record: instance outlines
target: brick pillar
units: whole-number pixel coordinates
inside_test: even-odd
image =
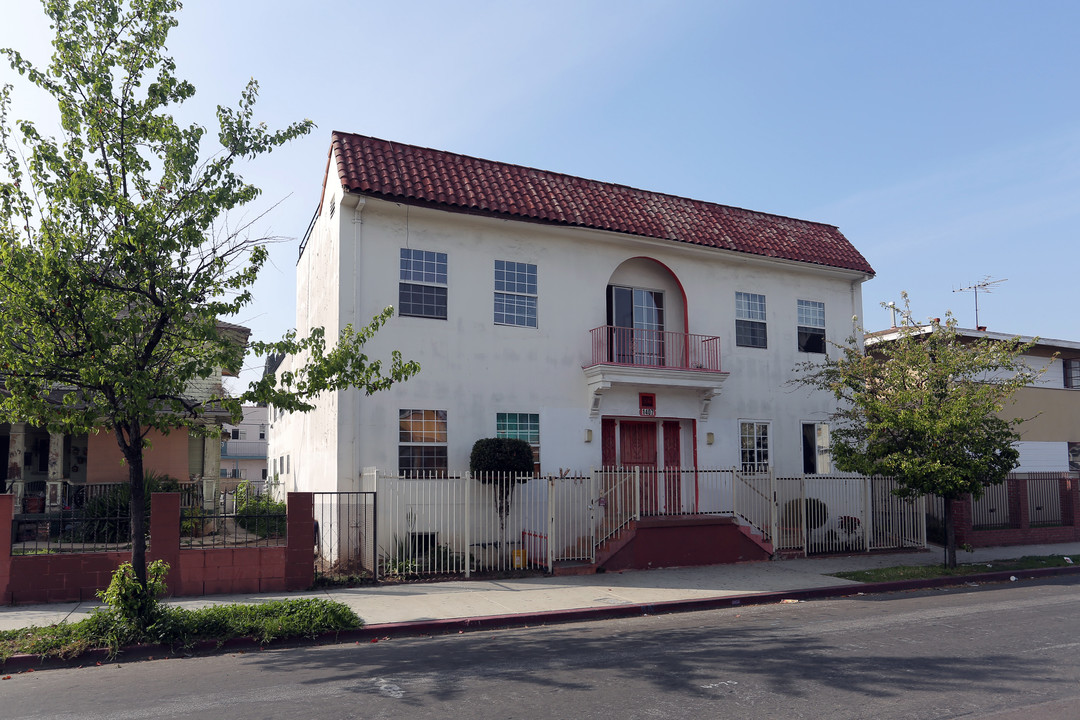
[[[150,529],[151,533],[147,561],[162,560],[168,563],[171,568],[166,580],[168,588],[167,596],[173,596],[182,586],[182,580],[180,558],[180,531],[181,513],[179,493],[156,493],[152,494]]]
[[[12,603],[11,571],[12,528],[15,498],[9,494],[0,494],[0,603],[7,605]]]
[[[287,497],[287,536],[285,582],[287,590],[306,590],[314,583],[314,532],[313,495],[309,492],[288,492]]]
[[[949,501],[949,500],[944,501],[950,503],[955,532],[956,544],[961,545],[970,541],[972,528],[971,497],[966,495],[962,499]]]

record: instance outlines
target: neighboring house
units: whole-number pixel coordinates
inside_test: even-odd
[[[47,431],[24,423],[0,424],[0,457],[7,457],[7,464],[0,485],[0,492],[10,492],[18,496],[46,496],[50,507],[60,502],[62,484],[74,486],[128,481],[127,469],[113,431],[104,429],[91,433],[71,436]],[[198,477],[215,477],[219,476],[221,444],[217,436],[206,437],[179,429],[166,434],[151,430],[147,437],[150,444],[144,451],[144,471],[170,476],[182,480]],[[220,372],[191,385],[189,392],[192,399],[205,399],[220,389],[222,375],[232,375],[229,371]],[[235,338],[237,342],[246,343],[251,330],[219,320],[219,328]],[[210,408],[203,417],[203,423],[216,426],[228,419],[227,414]]]
[[[222,426],[221,461],[220,473],[222,478],[226,478],[257,481],[265,481],[268,476],[267,449],[268,415],[266,406],[244,406],[243,411],[243,418],[237,426],[225,422]]]
[[[1016,445],[1020,451],[1020,464],[1014,471],[1020,473],[1063,472],[1080,470],[1080,342],[1039,338],[1025,356],[1026,364],[1034,370],[1045,370],[1036,383],[1019,389],[1008,406],[999,414],[1006,419],[1021,418],[1025,420],[1019,427],[1021,439]],[[1035,338],[958,327],[957,332],[962,339],[988,338],[1008,342],[1018,337],[1024,343],[1030,342]],[[893,328],[866,334],[867,345],[897,338],[899,330]],[[928,324],[917,329],[922,333],[932,332]]]
[[[836,227],[336,131],[332,136],[321,202],[301,247],[297,273],[297,332],[325,325],[329,338],[347,324],[362,325],[389,304],[397,314],[364,349],[371,358],[386,358],[395,348],[422,368],[409,382],[370,396],[358,390],[325,394],[311,413],[289,415],[270,408],[270,473],[284,481],[284,490],[354,490],[367,466],[409,476],[465,471],[474,441],[493,436],[519,437],[532,444],[541,473],[619,465],[741,468],[791,474],[829,471],[827,417],[836,405],[831,395],[786,387],[797,364],[825,357],[828,340],[842,340],[852,334],[852,317],[862,313],[861,286],[875,271]],[[659,501],[670,509],[683,501],[669,488]]]

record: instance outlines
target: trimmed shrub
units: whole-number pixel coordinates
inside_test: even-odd
[[[514,485],[531,477],[534,465],[532,449],[528,442],[519,439],[503,438],[482,438],[475,442],[470,455],[470,472],[479,475],[478,479],[483,483],[492,485],[495,491],[496,507],[502,528],[509,513]]]
[[[470,472],[478,473],[532,474],[534,462],[531,446],[525,440],[506,438],[483,438],[475,442],[470,455]]]

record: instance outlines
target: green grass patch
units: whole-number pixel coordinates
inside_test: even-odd
[[[1070,564],[1061,556],[1025,556],[1020,558],[988,562],[959,564],[956,569],[949,569],[942,565],[930,565],[900,566],[834,573],[835,577],[862,582],[882,582],[972,575],[982,573],[1026,570],[1039,568],[1064,567]]]
[[[209,640],[221,643],[232,638],[251,637],[263,644],[286,638],[314,638],[321,634],[359,629],[364,623],[347,605],[322,599],[309,598],[267,602],[249,605],[234,604],[214,606],[193,610],[163,605],[157,607],[152,623],[142,630],[111,608],[97,609],[89,617],[77,622],[0,632],[0,662],[16,654],[31,654],[43,658],[72,658],[94,649],[105,648],[114,658],[124,646],[142,643],[161,644],[175,650],[190,647],[201,641]]]

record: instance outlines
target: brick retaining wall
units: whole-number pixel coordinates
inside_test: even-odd
[[[275,547],[211,548],[180,548],[180,496],[176,493],[159,493],[154,495],[151,512],[151,534],[147,555],[148,560],[163,559],[172,566],[167,581],[170,596],[197,596],[215,594],[293,591],[307,589],[314,581],[314,524],[311,493],[288,493],[287,545]],[[13,604],[94,600],[96,591],[107,587],[113,571],[122,563],[130,560],[130,552],[66,553],[12,556],[13,495],[0,495],[0,603]]]

